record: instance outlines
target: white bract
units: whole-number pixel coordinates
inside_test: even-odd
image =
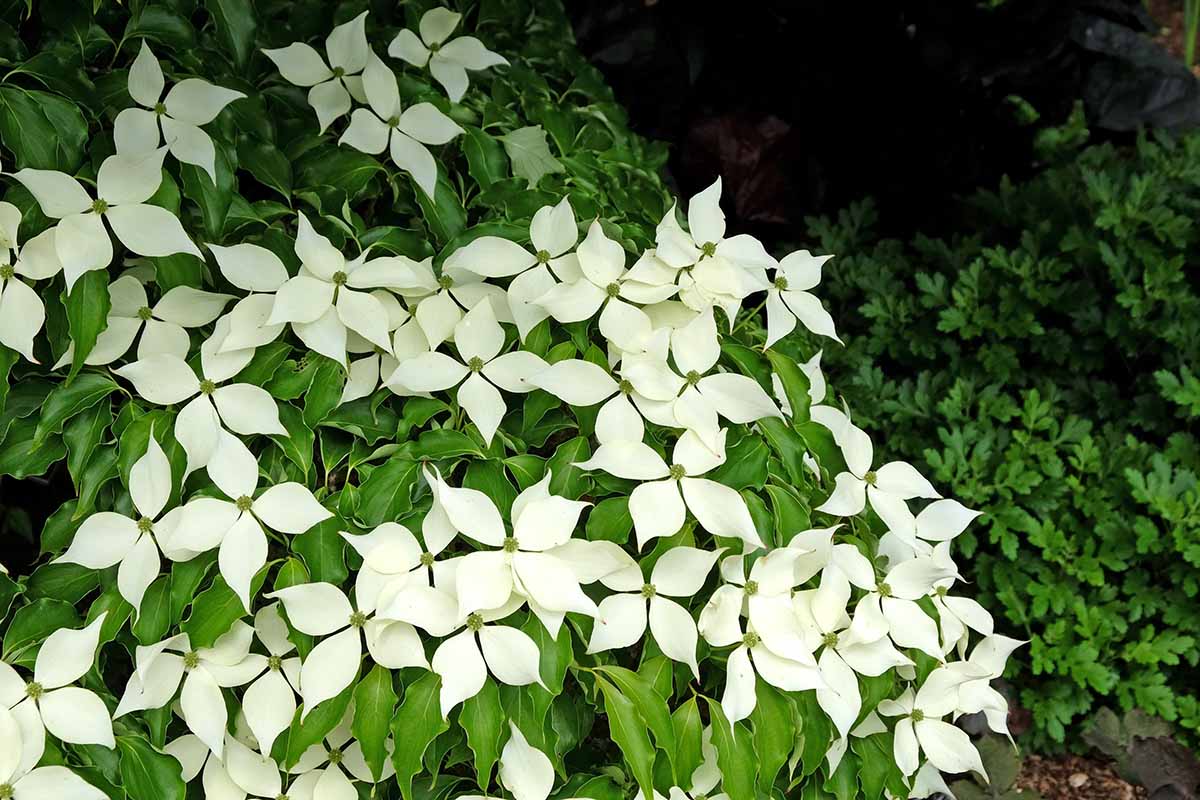
[[[450,100],[456,103],[460,101],[469,86],[468,70],[476,71],[499,65],[508,65],[508,60],[489,50],[475,37],[463,36],[447,41],[460,22],[463,15],[437,6],[424,13],[418,24],[419,36],[408,28],[400,31],[388,47],[388,54],[418,67],[428,67],[432,75],[446,90]]]
[[[171,153],[178,161],[203,168],[215,185],[217,179],[215,169],[215,150],[212,140],[199,126],[209,123],[232,101],[245,97],[244,93],[216,86],[200,78],[189,78],[176,83],[164,97],[165,80],[159,62],[144,39],[129,72],[128,93],[140,107],[126,108],[114,120],[114,141],[118,154],[138,155],[153,151],[164,141]]]
[[[817,298],[808,291],[816,286],[820,281],[822,265],[833,255],[813,256],[805,249],[786,255],[779,263],[771,286],[767,291],[766,307],[767,317],[767,336],[765,347],[769,347],[793,331],[798,320],[812,332],[840,341],[836,334],[833,320]]]
[[[223,751],[219,757],[195,734],[185,734],[168,743],[162,750],[180,762],[184,782],[191,782],[199,775],[206,800],[244,800],[248,797],[264,800],[277,800],[281,795],[283,781],[278,767],[274,761],[255,752],[232,735],[226,734]]]
[[[53,241],[69,290],[84,272],[107,267],[113,261],[113,247],[104,220],[127,249],[140,256],[159,257],[183,252],[203,257],[185,232],[178,218],[165,208],[147,203],[159,188],[162,178],[162,164],[168,148],[164,147],[136,156],[114,154],[103,161],[96,175],[96,195],[94,199],[75,178],[58,171],[25,168],[12,175],[32,193],[46,216],[58,220]]]
[[[944,667],[934,670],[916,692],[908,687],[898,699],[880,701],[878,713],[884,716],[900,716],[894,728],[894,754],[897,764],[906,776],[914,774],[919,766],[919,754],[922,750],[930,762],[941,772],[951,774],[973,771],[986,780],[987,775],[978,752],[965,732],[941,718],[958,711],[959,699],[958,687],[965,681],[960,674]]]
[[[45,323],[45,308],[41,297],[26,283],[51,278],[62,269],[54,244],[54,229],[43,232],[26,243],[18,255],[18,230],[21,220],[20,211],[10,203],[0,201],[0,345],[14,349],[31,362],[37,363],[33,350],[33,340]]]
[[[515,722],[509,720],[510,735],[500,755],[499,770],[499,780],[515,800],[546,800],[552,790],[555,776],[553,764],[543,752],[531,746]],[[485,796],[464,795],[457,800],[491,800]]]
[[[350,123],[338,142],[367,153],[378,154],[387,149],[395,165],[410,173],[420,189],[432,199],[437,181],[437,163],[425,145],[442,145],[463,133],[463,129],[429,102],[419,103],[402,111],[397,82],[392,70],[370,51],[362,79],[369,108],[358,108],[352,113]]]
[[[314,48],[304,43],[296,42],[282,48],[261,51],[274,62],[284,79],[297,86],[309,87],[308,102],[317,114],[321,133],[335,120],[350,111],[353,99],[366,102],[361,73],[366,65],[370,52],[366,37],[365,26],[367,12],[363,12],[353,19],[334,28],[326,39],[325,46],[328,64]]]
[[[279,610],[279,603],[274,603],[258,610],[255,615],[254,626],[256,636],[268,653],[265,671],[247,687],[242,699],[242,708],[247,724],[254,736],[262,753],[269,754],[277,737],[290,726],[297,706],[295,696],[300,679],[301,659],[292,654],[296,648],[289,638],[287,625]]]

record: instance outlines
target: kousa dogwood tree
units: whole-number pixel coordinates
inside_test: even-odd
[[[1018,646],[961,587],[971,568],[953,561],[953,542],[978,515],[886,452],[887,432],[864,429],[821,375],[821,349],[840,345],[819,284],[834,255],[775,251],[726,221],[720,179],[685,201],[670,196],[659,175],[665,151],[629,132],[605,85],[575,50],[556,2],[376,3],[180,3],[84,4],[68,17],[40,3],[0,32],[0,52],[17,59],[0,88],[0,462],[7,524],[0,573],[0,800],[181,799],[649,798],[924,797],[945,785],[941,774],[986,771],[958,717],[976,714],[1005,734],[1007,701],[994,684]]]

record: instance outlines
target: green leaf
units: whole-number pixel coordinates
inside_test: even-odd
[[[540,655],[540,675],[546,688],[551,694],[556,695],[562,692],[566,673],[573,661],[573,652],[571,632],[567,625],[560,626],[557,637],[552,637],[544,624],[531,612],[520,627],[533,641],[537,645]]]
[[[287,766],[294,765],[308,748],[322,740],[328,733],[341,724],[352,699],[355,686],[353,682],[336,696],[317,704],[301,721],[301,716],[304,712],[303,708],[297,709],[292,723],[287,732],[281,735],[272,750],[272,755],[279,755]]]
[[[352,732],[361,746],[363,757],[377,781],[381,778],[387,761],[386,743],[397,698],[394,688],[393,672],[377,664],[365,677],[360,680],[354,691],[354,714],[352,724]]]
[[[155,282],[163,293],[178,286],[187,286],[198,289],[205,289],[205,262],[191,253],[177,253],[152,259],[155,269]]]
[[[280,193],[290,205],[293,182],[292,164],[284,154],[272,144],[247,135],[238,142],[238,165],[248,171],[260,183]]]
[[[728,449],[725,463],[704,477],[719,482],[736,490],[741,490],[749,488],[761,489],[766,482],[769,453],[766,445],[759,436],[749,435],[743,437]]]
[[[79,375],[75,381],[60,383],[47,397],[42,409],[35,436],[35,447],[40,446],[52,434],[63,432],[63,424],[69,419],[95,405],[110,394],[118,389],[117,384],[104,373],[90,372]]]
[[[102,400],[85,411],[75,415],[64,424],[63,440],[68,452],[68,469],[78,493],[86,467],[92,454],[104,436],[113,420],[111,403]]]
[[[544,175],[552,173],[563,172],[565,168],[551,153],[548,146],[545,130],[539,125],[516,129],[501,137],[501,142],[511,161],[514,174],[527,180],[531,190],[536,187]]]
[[[303,413],[303,419],[306,426],[314,430],[340,402],[346,379],[345,369],[335,361],[327,357],[310,354],[309,358],[318,360],[317,368],[311,384],[305,394]]]
[[[293,405],[284,402],[278,406],[280,422],[288,432],[287,436],[274,434],[269,437],[302,472],[303,476],[307,481],[313,471],[313,452],[315,441],[315,433],[304,422],[302,412]]]
[[[618,746],[644,796],[652,798],[654,790],[653,776],[654,752],[645,721],[637,711],[633,702],[622,694],[617,688],[602,677],[596,676],[596,683],[604,697],[605,710],[608,720],[611,738]]]
[[[122,786],[132,800],[184,800],[186,793],[186,786],[182,778],[182,769],[179,761],[172,756],[156,751],[147,740],[141,737],[123,735],[116,738],[117,746],[120,757],[118,761]]]
[[[858,776],[863,795],[869,797],[884,797],[884,788],[888,788],[895,793],[898,786],[904,786],[904,776],[895,761],[892,732],[886,732],[864,737],[850,737],[849,741],[852,751],[859,757],[861,764]],[[999,783],[998,786],[1006,788],[1009,784]]]
[[[477,784],[481,790],[486,791],[490,785],[492,772],[499,755],[504,716],[497,687],[493,680],[487,679],[479,693],[463,702],[459,722],[466,734],[468,745],[473,752]]]
[[[182,194],[197,204],[200,209],[205,231],[210,239],[219,241],[224,230],[235,188],[234,167],[224,144],[214,140],[214,168],[216,176],[216,183],[204,168],[180,162],[180,175],[183,185]],[[242,2],[246,0],[214,0],[218,3]],[[210,7],[215,1],[209,0]]]
[[[132,627],[132,632],[141,645],[149,645],[163,640],[169,632],[172,623],[171,618],[170,596],[171,588],[170,577],[164,575],[155,579],[147,589],[143,597],[141,610]]]
[[[796,732],[795,711],[792,699],[760,679],[756,684],[756,706],[750,717],[756,754],[759,766],[759,786],[765,792],[769,792],[779,771],[788,760],[796,744]]]
[[[414,184],[415,195],[422,212],[426,225],[439,245],[445,245],[465,229],[467,221],[467,215],[455,190],[449,182],[446,175],[439,171],[434,197],[430,198],[425,192]]]
[[[77,106],[61,96],[41,91],[24,89],[7,84],[0,87],[0,140],[15,156],[15,167],[55,170],[73,174],[83,159],[87,142],[88,126]]]
[[[396,772],[396,780],[400,787],[404,800],[413,800],[413,777],[423,772],[422,761],[425,753],[430,744],[439,734],[448,729],[449,723],[442,715],[440,707],[440,692],[441,678],[435,673],[429,672],[406,687],[402,704],[392,721],[391,729],[395,743],[392,759]]]
[[[703,762],[703,726],[696,697],[694,695],[672,713],[672,724],[676,745],[676,754],[673,762],[679,775],[690,776]]]
[[[192,604],[191,614],[180,626],[182,632],[188,634],[193,648],[209,647],[219,637],[228,631],[234,622],[244,617],[247,613],[241,601],[233,590],[229,587],[220,575],[213,577],[212,585],[197,596]],[[263,572],[252,583],[251,596],[255,594],[261,583]]]
[[[65,601],[50,599],[40,599],[17,610],[4,633],[3,646],[3,661],[16,666],[32,666],[36,655],[36,649],[48,635],[61,628],[77,628],[80,620],[73,606]]]
[[[64,304],[67,314],[69,335],[74,346],[72,365],[67,380],[72,381],[83,366],[85,360],[94,347],[99,334],[107,328],[107,316],[112,306],[108,291],[108,274],[106,270],[89,270],[79,277],[65,298]]]
[[[809,412],[811,398],[809,394],[810,382],[795,360],[774,349],[766,350],[766,355],[774,371],[779,377],[792,410],[792,419],[794,423],[804,423],[810,419]]]
[[[369,528],[389,521],[394,521],[412,508],[411,492],[419,473],[419,462],[403,458],[393,458],[374,469],[360,487],[360,504],[358,508],[358,518]]]
[[[345,541],[338,532],[345,526],[336,516],[319,523],[308,531],[292,539],[292,550],[302,557],[313,582],[325,582],[340,586],[349,576],[344,553]]]
[[[610,679],[621,691],[623,695],[631,700],[640,715],[653,734],[657,748],[665,753],[673,761],[676,749],[675,735],[671,717],[666,702],[640,674],[621,667],[601,665],[595,669]],[[675,774],[676,782],[681,783],[691,776]]]
[[[730,724],[718,702],[706,697],[709,713],[713,744],[718,753],[718,765],[721,771],[723,791],[733,800],[754,800],[756,796],[755,783],[758,761],[750,734],[742,723]]]
[[[623,544],[627,542],[633,526],[633,521],[629,509],[627,495],[604,499],[590,510],[586,519],[585,532],[586,538],[590,540],[605,540]]]
[[[66,563],[49,563],[38,567],[29,577],[27,588],[27,596],[33,599],[45,597],[64,601],[73,604],[78,603],[81,599],[98,586],[100,576],[98,571],[81,565]]]
[[[253,50],[257,25],[254,7],[252,0],[205,0],[205,5],[213,18],[219,39],[232,56],[235,64],[241,71],[246,68]]]
[[[825,781],[823,785],[824,790],[832,793],[837,800],[854,800],[858,794],[858,786],[859,758],[852,752],[846,752],[839,763],[837,769]]]
[[[482,492],[489,497],[499,509],[509,509],[517,496],[517,491],[508,480],[502,463],[494,460],[472,461],[468,467],[461,484],[463,488],[471,488]]]
[[[549,489],[552,494],[563,496],[573,500],[578,499],[589,492],[592,486],[592,480],[585,472],[573,464],[586,461],[591,452],[587,437],[580,436],[561,444],[547,463],[547,470],[552,473]]]
[[[785,422],[777,418],[766,418],[756,422],[771,448],[779,457],[783,464],[789,478],[794,485],[803,486],[807,484],[806,469],[802,460],[806,452],[806,443],[799,433]],[[805,423],[819,428],[816,423]]]
[[[496,139],[475,126],[465,125],[461,146],[468,162],[468,172],[481,189],[488,189],[494,182],[508,177],[508,166],[503,147]]]
[[[813,774],[820,766],[834,738],[834,732],[832,723],[816,701],[815,692],[806,690],[795,695],[799,717],[802,721],[802,738],[801,755],[802,775],[807,776]]]

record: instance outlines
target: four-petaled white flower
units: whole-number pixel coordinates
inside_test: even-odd
[[[226,734],[223,751],[219,757],[195,734],[185,734],[168,743],[162,750],[180,762],[183,781],[189,783],[200,775],[206,800],[222,800],[226,798],[276,800],[281,796],[283,781],[279,768],[270,757],[258,754],[232,735]]]
[[[543,686],[540,674],[540,652],[536,644],[525,632],[509,626],[489,624],[512,613],[520,603],[512,603],[500,609],[470,613],[462,623],[464,630],[445,640],[439,645],[430,662],[431,669],[441,677],[440,710],[445,718],[455,706],[479,693],[483,687],[489,672],[500,682],[514,686],[523,686],[535,683]]]
[[[263,754],[269,754],[277,737],[290,726],[297,706],[296,697],[301,668],[301,659],[293,653],[297,647],[288,637],[287,624],[280,613],[278,603],[273,603],[255,612],[254,627],[256,636],[268,653],[265,669],[247,688],[242,699],[242,708],[247,724]]]
[[[68,290],[84,272],[107,267],[113,260],[113,245],[104,224],[105,219],[123,246],[137,255],[155,257],[187,252],[201,258],[200,252],[186,234],[178,218],[166,208],[146,203],[159,188],[162,178],[162,164],[168,148],[164,147],[136,156],[113,154],[101,164],[96,177],[96,199],[92,198],[75,177],[57,171],[25,168],[12,175],[32,193],[46,216],[58,220],[54,241]]]
[[[298,776],[288,789],[288,797],[298,800],[346,800],[359,796],[353,782],[377,783],[363,756],[361,746],[353,737],[351,726],[354,707],[350,707],[341,723],[325,736],[324,740],[309,747],[289,771]],[[378,780],[386,780],[396,773],[390,757],[385,760],[383,773]],[[384,743],[389,756],[395,745],[390,738]]]
[[[366,153],[378,154],[387,149],[395,165],[410,173],[417,184],[429,197],[433,197],[437,181],[437,164],[426,145],[441,145],[462,134],[463,129],[429,102],[418,103],[402,111],[398,86],[394,72],[370,51],[362,79],[369,108],[358,108],[352,113],[350,123],[338,142]]]
[[[296,42],[282,48],[261,51],[275,63],[284,79],[297,86],[309,87],[308,102],[317,115],[322,134],[331,122],[351,111],[352,99],[366,102],[361,73],[366,65],[370,50],[366,37],[365,20],[368,12],[363,12],[353,19],[334,28],[326,39],[325,46],[328,64],[314,48],[304,43]]]
[[[424,13],[418,24],[419,36],[409,29],[402,29],[388,46],[388,54],[418,67],[428,66],[433,77],[446,89],[449,99],[455,103],[459,102],[469,86],[467,70],[476,71],[499,65],[508,65],[508,60],[489,50],[475,37],[463,36],[447,41],[460,22],[463,15],[445,8],[435,7]]]
[[[159,62],[143,39],[139,52],[130,69],[128,81],[129,94],[141,108],[133,107],[123,110],[114,121],[114,141],[118,154],[138,155],[157,150],[162,140],[177,161],[201,167],[216,184],[214,145],[210,137],[199,126],[209,123],[232,101],[245,97],[245,93],[216,86],[199,78],[184,79],[173,86],[163,99],[165,81]]]
[[[773,281],[767,292],[766,306],[767,318],[767,336],[765,347],[769,347],[793,331],[799,319],[810,331],[840,341],[836,334],[833,319],[815,296],[808,291],[816,286],[820,281],[822,265],[833,255],[813,256],[805,249],[787,255],[779,262]]]
[[[34,356],[33,340],[45,323],[45,308],[42,299],[22,278],[31,282],[52,277],[62,269],[54,244],[54,229],[50,229],[33,238],[22,247],[18,256],[18,230],[21,220],[20,211],[10,203],[0,201],[0,344],[15,350],[31,362],[38,363]]]
[[[961,674],[943,667],[934,670],[915,693],[909,687],[898,699],[881,701],[877,710],[880,715],[901,717],[894,726],[894,756],[897,764],[906,777],[915,773],[919,765],[919,754],[922,750],[930,762],[940,771],[951,775],[972,771],[987,781],[987,775],[978,752],[966,732],[941,718],[959,711],[959,687],[965,680]]]

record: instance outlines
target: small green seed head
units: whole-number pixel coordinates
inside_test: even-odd
[[[167,109],[163,102],[159,102],[154,105],[153,111],[156,115],[160,116],[165,114]]]
[[[13,798],[15,791],[13,786],[8,783],[0,784],[0,800],[10,800]]]
[[[354,611],[349,618],[349,622],[350,626],[357,629],[361,629],[367,622],[367,615],[360,611]]]
[[[430,552],[426,551],[420,555],[420,564],[427,568],[432,567],[435,559],[434,555]]]
[[[718,245],[714,242],[706,242],[701,247],[702,257],[710,257],[714,256]]]
[[[702,377],[699,372],[695,370],[691,370],[686,374],[685,379],[689,386],[696,386],[700,381]]]
[[[669,469],[669,477],[673,480],[679,480],[686,476],[686,470],[684,466],[679,464],[672,464]]]
[[[473,372],[478,373],[484,368],[484,361],[478,356],[472,356],[467,363],[468,368]]]
[[[473,632],[478,632],[484,626],[484,621],[481,615],[477,613],[472,613],[468,615],[466,622],[466,627]]]
[[[777,275],[774,281],[774,287],[781,291],[786,291],[788,288],[788,282],[786,277],[782,275]]]
[[[153,522],[148,516],[142,516],[137,521],[137,527],[140,533],[147,533],[151,531],[153,527]]]
[[[434,43],[430,44],[429,43],[428,48],[431,53],[435,53],[440,51],[442,45],[439,41]]]
[[[749,580],[744,584],[744,593],[748,596],[754,596],[759,590],[759,585],[757,581]]]
[[[29,682],[25,688],[25,693],[27,697],[35,701],[40,700],[45,693],[44,687],[39,682]]]
[[[537,263],[542,264],[546,264],[551,260],[551,256],[548,251],[544,250],[537,250],[536,257]]]
[[[863,480],[870,486],[875,486],[877,481],[877,473],[874,471],[869,471],[865,473]]]
[[[504,539],[503,546],[504,553],[516,553],[519,549],[519,541],[514,537],[509,536]]]
[[[108,204],[104,199],[98,198],[92,204],[92,211],[97,214],[104,214],[108,208]]]
[[[643,585],[641,592],[641,596],[647,599],[653,598],[657,592],[656,588],[653,584],[647,583]]]
[[[835,633],[826,633],[822,639],[822,643],[825,647],[834,648],[838,645],[838,635]]]
[[[386,121],[387,127],[394,129],[398,127],[399,117],[394,115]]]
[[[200,382],[200,392],[205,395],[210,395],[214,393],[216,388],[215,382],[209,379],[205,379]]]
[[[332,280],[335,286],[342,286],[347,282],[348,276],[344,271],[339,270],[334,273]]]
[[[283,793],[278,795],[275,799],[276,800],[290,800],[289,795],[285,794],[287,793]]]
[[[268,657],[268,669],[273,672],[281,672],[283,660],[281,656],[273,655]]]
[[[15,268],[9,264],[0,265],[0,280],[11,280],[15,275]]]
[[[618,384],[620,392],[624,395],[627,396],[631,395],[634,391],[634,387],[631,381],[627,379],[622,379]]]
[[[613,282],[606,286],[605,290],[607,297],[612,298],[618,297],[620,293],[620,284]]]
[[[153,312],[149,306],[143,306],[137,310],[137,317],[143,321],[148,321],[152,319]]]
[[[743,645],[752,649],[758,646],[761,642],[760,636],[752,631],[746,633],[743,638]]]
[[[910,716],[913,722],[915,723],[923,721],[925,717],[924,712],[920,709],[914,709]]]
[[[196,669],[199,665],[200,661],[199,656],[197,651],[193,650],[184,654],[183,659],[185,669],[190,671]]]
[[[448,290],[454,286],[454,280],[452,276],[447,274],[442,274],[437,281],[439,288],[443,290]]]
[[[940,586],[935,589],[936,594],[940,598],[945,598],[948,594],[948,588],[944,586]]]
[[[253,502],[252,498],[246,495],[238,497],[235,503],[238,510],[243,513],[249,512],[252,508]]]
[[[879,584],[877,588],[878,592],[881,597],[891,597],[892,591],[890,585],[885,582]]]
[[[345,69],[339,66],[333,68],[332,72],[334,78],[342,78],[345,74]]]
[[[340,748],[331,748],[328,753],[328,760],[331,765],[338,765],[343,761],[344,755]]]

